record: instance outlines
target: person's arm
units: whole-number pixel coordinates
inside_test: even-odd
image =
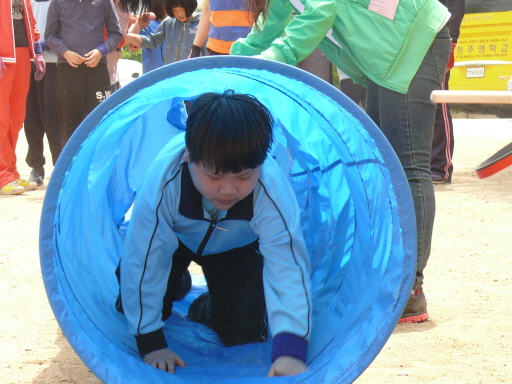
[[[42,48],[41,43],[37,42],[34,43],[35,60],[36,68],[36,72],[34,75],[35,80],[37,81],[41,80],[44,76],[46,68],[46,64],[43,57],[42,52]]]
[[[48,10],[47,17],[47,21],[45,30],[44,39],[46,43],[55,54],[60,57],[64,57],[63,53],[69,50],[64,44],[60,36],[60,21],[59,16],[60,0],[53,0],[50,4]]]
[[[121,42],[123,38],[123,34],[120,27],[118,17],[113,2],[105,0],[104,3],[104,13],[105,27],[107,31],[107,37],[102,44],[95,48],[101,52],[102,56],[105,56],[109,53],[115,50]]]
[[[164,348],[150,353],[144,356],[144,362],[154,367],[174,374],[175,368],[177,366],[181,367],[185,367],[186,363],[174,352],[168,348]]]
[[[166,27],[167,23],[172,23],[177,19],[170,18],[168,17],[160,24],[154,33],[150,33],[147,35],[137,35],[130,33],[129,35],[130,43],[136,46],[153,49],[156,49],[159,45],[163,43],[166,38]]]
[[[184,366],[185,362],[169,349],[163,332],[162,309],[163,298],[167,289],[168,280],[172,262],[172,257],[178,246],[178,240],[172,228],[174,219],[175,203],[170,191],[172,184],[163,181],[155,188],[154,180],[167,180],[171,178],[164,174],[169,161],[165,160],[154,162],[138,191],[133,211],[123,247],[120,266],[121,270],[120,287],[123,311],[126,317],[130,333],[135,336],[138,349],[145,362],[158,368],[172,372],[175,366]]]
[[[232,47],[231,54],[248,55],[255,55],[260,54],[261,57],[279,61],[294,65],[308,56],[320,43],[332,27],[336,17],[336,0],[306,0],[305,7],[302,13],[297,15],[290,22],[291,14],[291,6],[288,0],[272,0],[269,4],[269,12],[260,35],[255,27],[245,40],[238,40]]]
[[[130,27],[128,31],[130,35],[131,34],[138,35],[138,34],[145,35],[149,34],[149,32],[145,33],[146,28],[148,28],[151,21],[157,17],[151,12],[147,12],[135,19],[135,21]],[[129,50],[136,52],[140,49],[141,43],[141,39],[131,37],[125,41]]]
[[[107,31],[107,37],[102,44],[85,54],[85,64],[90,67],[96,67],[102,58],[116,49],[123,39],[123,34],[120,27],[118,18],[114,3],[112,1],[104,0],[104,13],[105,27]]]
[[[42,55],[42,49],[41,44],[39,41],[41,37],[39,29],[35,27],[37,27],[37,23],[33,13],[33,10],[30,1],[27,5],[27,11],[29,13],[25,16],[30,19],[30,24],[35,26],[33,29],[34,59],[36,66],[36,71],[34,75],[35,80],[37,81],[41,80],[44,76],[46,67],[46,64]]]
[[[297,358],[289,356],[280,356],[275,360],[271,366],[267,375],[268,377],[285,376],[290,376],[299,374],[308,370],[307,365],[301,360]]]
[[[446,6],[451,15],[447,23],[447,26],[449,30],[451,38],[453,43],[457,43],[460,32],[460,26],[462,22],[464,16],[465,10],[465,0],[446,0]]]
[[[143,30],[149,26],[150,22],[156,18],[155,14],[151,12],[146,12],[136,19],[131,25],[128,31],[129,33],[138,34],[139,34],[141,30]]]
[[[465,8],[465,0],[447,0],[446,5],[451,15],[449,20],[447,23],[452,41],[450,56],[446,71],[447,73],[454,65],[454,53],[460,33],[460,27],[462,20],[464,16]]]
[[[246,38],[241,38],[234,42],[229,53],[232,55],[252,56],[261,54],[264,50],[268,49],[273,41],[283,35],[286,26],[292,18],[294,9],[289,0],[273,0],[269,2],[268,15],[263,23],[263,16],[261,15]],[[258,25],[260,30],[256,29]]]
[[[53,0],[49,6],[47,16],[47,21],[44,38],[46,43],[57,56],[65,59],[71,67],[76,67],[84,62],[85,58],[75,52],[70,50],[63,42],[60,36],[60,20],[59,16],[60,0]]]
[[[210,26],[211,11],[209,5],[209,0],[205,0],[198,27],[197,31],[189,58],[197,57],[200,56],[201,50],[205,42],[208,37]]]
[[[141,47],[142,43],[142,39],[141,35],[133,33],[128,33],[125,37],[126,44],[133,48],[138,49]]]
[[[311,336],[311,323],[312,307],[310,287],[310,261],[300,225],[300,212],[296,198],[290,184],[274,160],[270,158],[265,161],[260,180],[262,186],[258,193],[254,208],[255,216],[252,222],[255,232],[259,238],[259,249],[264,258],[263,279],[269,326],[273,334],[272,349],[272,366],[267,375],[271,376],[290,375],[302,372],[308,368],[305,364],[308,344]]]

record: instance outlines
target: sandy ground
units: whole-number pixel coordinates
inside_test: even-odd
[[[512,382],[512,306],[509,295],[512,290],[512,223],[512,167],[484,180],[479,180],[474,173],[475,166],[506,144],[512,141],[512,120],[485,119],[481,120],[455,120],[456,149],[454,158],[455,170],[452,184],[436,186],[437,213],[431,258],[426,271],[425,288],[431,319],[423,324],[397,326],[381,353],[355,383],[361,384],[374,383],[458,383],[487,384]],[[48,303],[41,278],[38,251],[38,232],[39,220],[46,187],[17,196],[0,196],[0,290],[1,300],[0,323],[0,383],[100,383],[75,354],[61,332]],[[21,173],[28,178],[29,170],[25,163],[26,141],[22,131],[18,148],[19,166]],[[47,166],[47,174],[51,175],[51,167]]]

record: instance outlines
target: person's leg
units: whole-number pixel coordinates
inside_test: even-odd
[[[57,63],[46,63],[46,70],[45,75],[41,81],[41,85],[39,89],[38,97],[40,110],[44,128],[52,157],[52,162],[54,166],[62,149],[60,138],[60,134],[57,110],[57,90],[56,86],[57,82]]]
[[[16,71],[16,63],[8,63],[3,71],[3,75],[0,79],[0,188],[2,188],[16,179],[17,177],[12,174],[9,169],[11,165],[8,159],[13,155],[9,154],[12,150],[10,138],[10,131],[11,127],[10,122],[10,116],[11,112],[10,103],[10,97],[12,89],[13,90]]]
[[[362,85],[358,84],[355,84],[353,85],[358,87],[360,91],[359,102],[363,110],[364,109],[366,108],[367,88]]]
[[[203,268],[210,295],[211,309],[210,319],[211,327],[219,336],[226,346],[230,346],[265,341],[268,336],[265,299],[263,288],[263,256],[259,253],[257,241],[247,246],[231,250],[218,255],[204,256],[195,259]]]
[[[85,107],[84,90],[89,81],[85,74],[86,66],[82,64],[78,68],[74,68],[66,63],[59,63],[57,66],[57,106],[60,131],[61,148],[64,148],[69,139],[85,117]]]
[[[162,320],[165,320],[171,316],[174,301],[180,300],[190,291],[191,285],[191,280],[188,268],[195,254],[190,250],[180,241],[178,248],[173,255],[172,266],[168,281],[167,290],[163,300]]]
[[[297,67],[302,69],[318,77],[331,84],[332,84],[332,64],[323,52],[317,47],[312,53],[303,60],[297,64]]]
[[[113,84],[111,84],[111,88],[110,90],[112,95],[115,91],[116,91],[120,89],[120,85],[119,81]]]
[[[179,242],[179,246],[173,255],[172,265],[168,280],[167,289],[163,299],[162,320],[166,320],[171,316],[174,301],[182,299],[191,288],[191,280],[190,275],[187,269],[191,262],[193,257],[195,256],[193,252],[188,249],[183,243]],[[116,309],[124,314],[121,293],[119,292],[116,303]],[[115,272],[119,284],[120,283],[121,277],[120,263]]]
[[[87,85],[84,91],[86,110],[87,115],[111,94],[111,88],[107,65],[102,62],[93,68],[88,68],[87,74],[88,80]]]
[[[362,85],[354,83],[352,79],[349,78],[340,80],[340,90],[353,101],[358,105],[365,109],[366,103],[366,88]]]
[[[9,150],[5,153],[9,172],[13,174],[17,178],[21,177],[16,168],[16,155],[15,151],[19,134],[23,126],[26,112],[26,98],[29,90],[31,69],[30,54],[29,48],[16,48],[16,71],[13,86],[10,95],[9,106],[10,104],[10,113],[9,117],[10,125],[9,132],[7,137]]]
[[[454,147],[453,128],[453,124],[449,104],[443,103],[437,105],[433,138],[431,156],[431,163],[432,179],[435,184],[450,182],[453,170],[453,165],[452,160]],[[442,90],[447,90],[450,76],[450,71],[445,76],[442,86]]]
[[[435,199],[430,170],[430,156],[436,105],[429,100],[431,92],[440,88],[440,84],[443,78],[450,50],[450,41],[448,30],[444,28],[433,43],[415,76],[410,86],[407,94],[401,94],[369,82],[366,111],[381,129],[393,147],[403,167],[409,182],[414,202],[417,226],[418,262],[416,277],[413,290],[419,291],[423,283],[423,272],[429,256],[435,210]]]
[[[34,80],[34,74],[36,70],[34,62],[32,64],[32,69],[30,77],[30,87],[26,101],[26,115],[24,123],[24,130],[28,145],[28,149],[26,157],[26,163],[32,168],[41,168],[45,165],[44,148],[43,142],[44,136],[44,125],[41,116],[39,98],[39,89],[42,85],[41,82],[44,81],[45,77],[39,81]]]
[[[380,88],[377,84],[370,80],[369,79],[367,87],[366,100],[366,105],[365,110],[368,116],[374,121],[376,125],[380,127]]]

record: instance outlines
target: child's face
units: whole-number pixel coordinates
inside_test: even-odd
[[[215,207],[220,210],[227,210],[246,197],[253,191],[255,187],[261,172],[261,166],[254,169],[247,169],[239,173],[228,173],[216,174],[210,169],[205,167],[200,163],[189,162],[188,150],[186,151],[184,159],[189,163],[189,169],[194,184],[197,190]]]
[[[186,12],[184,8],[182,7],[173,7],[172,10],[174,17],[180,21],[180,22],[184,23],[191,19],[192,17],[192,15],[188,17],[186,16]]]

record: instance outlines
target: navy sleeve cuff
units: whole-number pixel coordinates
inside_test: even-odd
[[[163,330],[164,329],[160,329],[149,333],[141,335],[135,336],[139,353],[143,356],[149,353],[157,350],[166,348],[168,347]]]
[[[102,53],[102,57],[104,57],[109,53],[108,48],[106,44],[102,44],[96,48]]]
[[[41,54],[42,52],[42,48],[40,43],[38,42],[37,41],[34,45],[34,50],[35,54]]]
[[[305,363],[306,361],[308,342],[303,338],[290,333],[281,333],[273,336],[272,351],[271,358],[272,364],[279,356],[291,356],[297,358],[301,360]]]

